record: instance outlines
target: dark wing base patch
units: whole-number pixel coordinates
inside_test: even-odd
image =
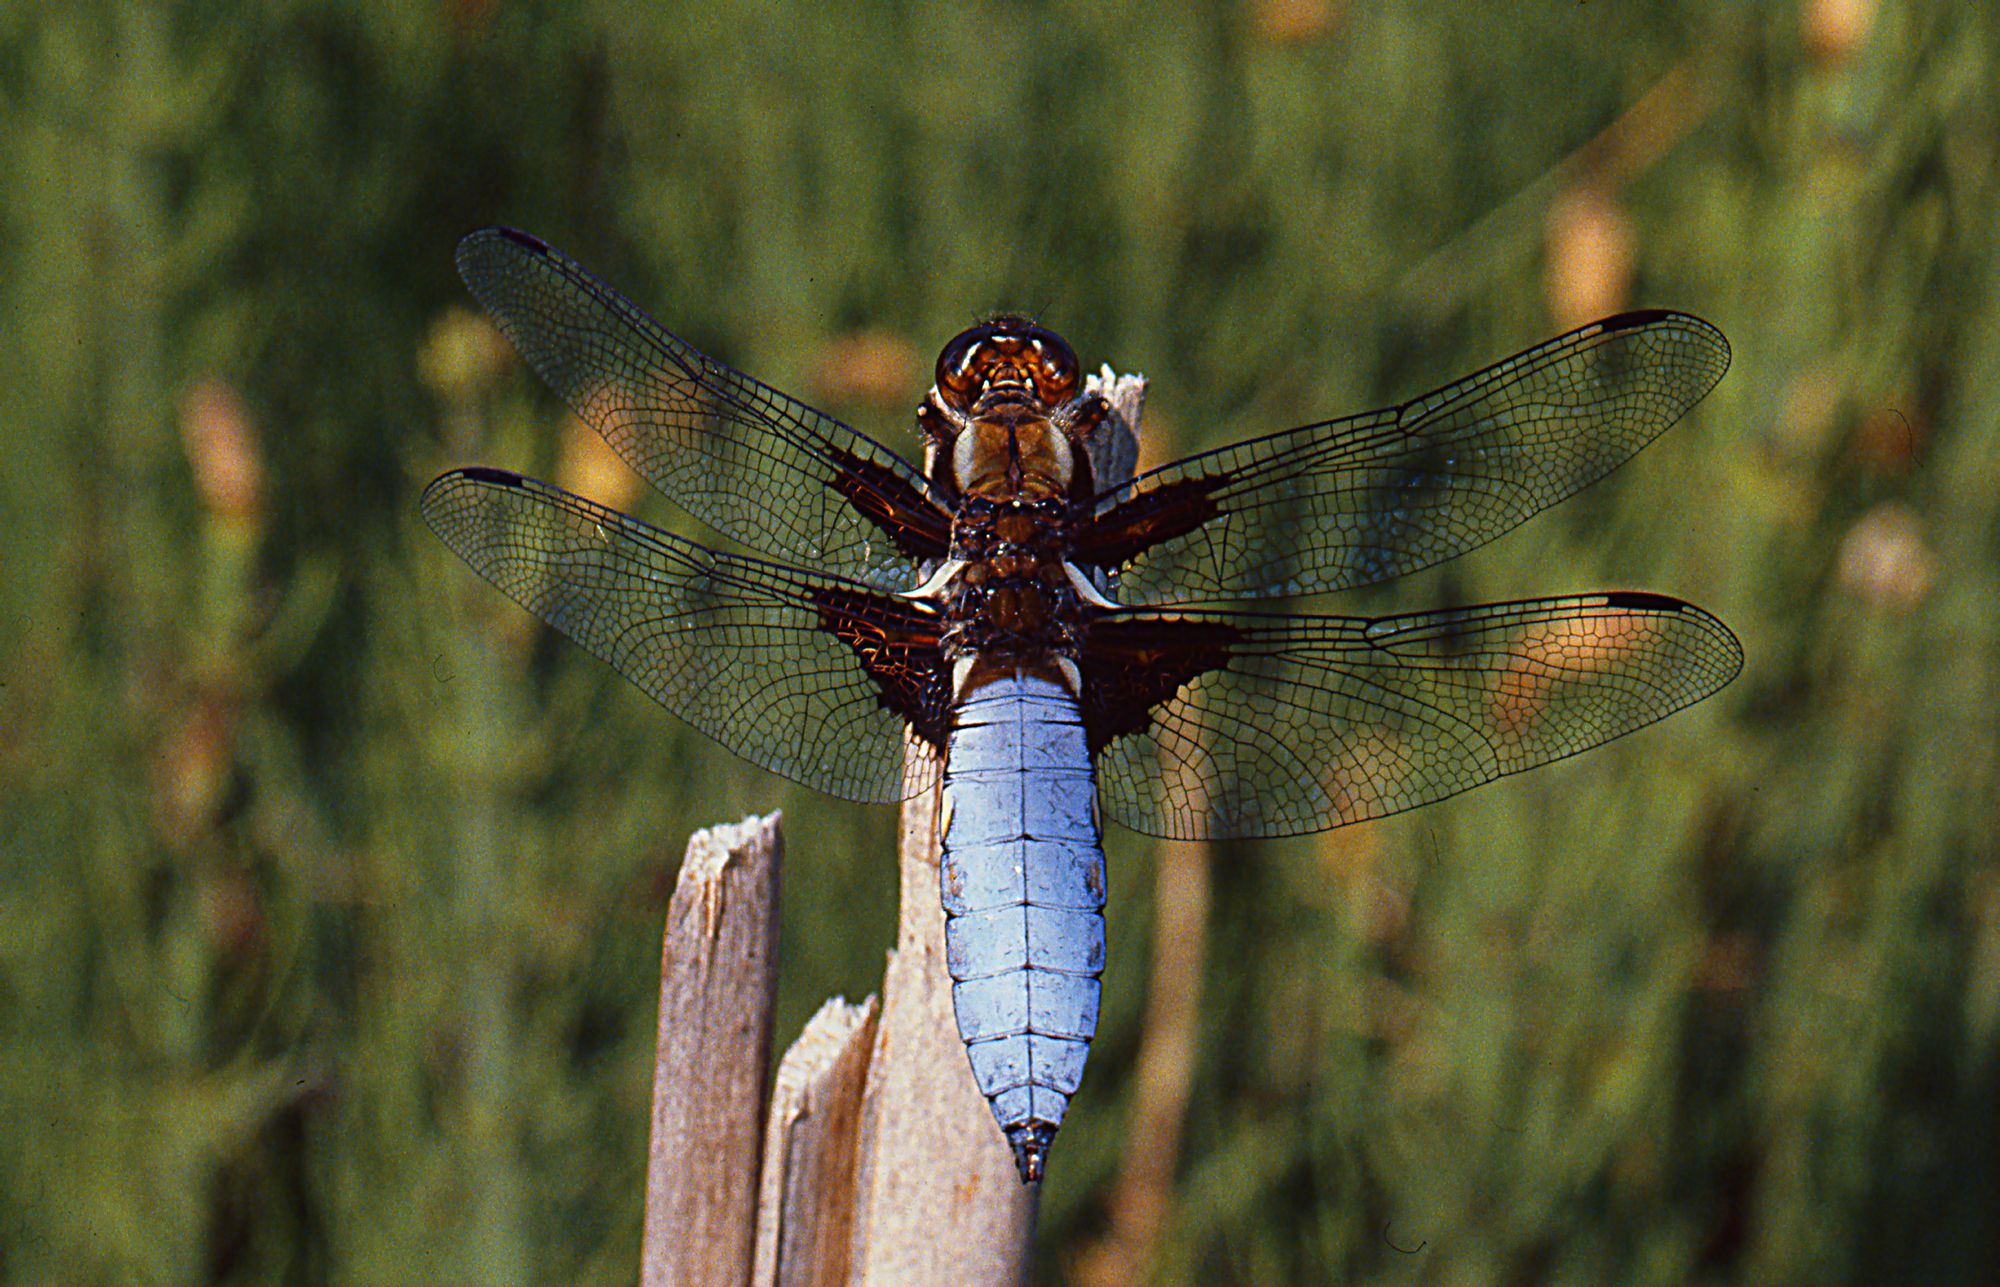
[[[1110,617],[1093,623],[1083,646],[1082,667],[1085,678],[1081,702],[1090,751],[1094,754],[1118,738],[1144,731],[1153,720],[1152,708],[1173,698],[1188,682],[1200,674],[1225,667],[1241,632],[1224,620],[1185,620],[1168,617],[1141,616],[1128,618]]]
[[[897,548],[913,562],[942,558],[950,550],[951,517],[901,473],[836,447],[827,451],[836,471],[827,486],[847,500],[853,508],[891,538]]]
[[[937,615],[916,609],[902,601],[871,592],[825,586],[810,590],[823,629],[846,644],[878,688],[881,707],[907,722],[918,736],[941,755],[945,752],[950,723],[950,683],[942,659]]]

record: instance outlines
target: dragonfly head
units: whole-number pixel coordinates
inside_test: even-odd
[[[1042,501],[1090,484],[1084,446],[1107,409],[1101,394],[1084,392],[1077,356],[1063,338],[1023,317],[1002,314],[960,333],[943,348],[936,366],[936,382],[917,411],[920,429],[946,462],[959,491],[997,501]]]
[[[1072,349],[1060,336],[1020,316],[1002,315],[960,333],[943,348],[936,366],[936,389],[941,400],[965,417],[981,418],[1001,412],[1003,408],[1020,408],[1043,418],[1075,398],[1080,384],[1080,366]]]

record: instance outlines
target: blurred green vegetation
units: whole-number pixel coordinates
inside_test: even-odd
[[[1626,304],[1685,307],[1722,325],[1738,356],[1719,392],[1618,477],[1451,567],[1323,606],[1339,612],[1622,586],[1677,593],[1722,615],[1746,644],[1744,677],[1708,704],[1594,754],[1365,829],[1215,851],[1191,1101],[1152,1215],[1122,1199],[1152,958],[1153,846],[1117,833],[1104,1033],[1052,1166],[1041,1222],[1050,1281],[1853,1282],[1988,1282],[2000,1257],[2000,577],[2000,5],[1383,3],[860,5],[74,1],[0,6],[0,1273],[8,1281],[623,1282],[636,1268],[660,912],[688,831],[777,806],[789,816],[781,1044],[827,994],[872,991],[893,932],[893,812],[826,801],[733,761],[475,580],[419,524],[415,493],[440,468],[474,461],[602,483],[562,412],[472,318],[450,260],[458,235],[504,221],[561,245],[696,344],[901,446],[935,346],[978,312],[1030,309],[1097,361],[1151,376],[1150,449],[1160,457],[1399,398]]]

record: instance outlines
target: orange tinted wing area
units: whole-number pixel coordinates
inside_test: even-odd
[[[1303,834],[1410,809],[1578,753],[1650,724],[1719,690],[1742,668],[1741,646],[1720,621],[1691,604],[1653,593],[1612,593],[1483,605],[1379,618],[1200,612],[1119,614],[1116,631],[1093,628],[1092,640],[1109,638],[1104,661],[1153,669],[1127,678],[1091,667],[1084,682],[1112,712],[1098,763],[1102,806],[1108,816],[1142,833],[1189,839]]]

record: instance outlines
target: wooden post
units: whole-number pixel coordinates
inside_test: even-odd
[[[752,1259],[765,1081],[771,1041],[771,1011],[775,994],[778,892],[782,847],[777,814],[694,833],[668,908],[663,950],[652,1126],[640,1281],[650,1287],[743,1283],[749,1279]]]
[[[857,1006],[835,997],[824,1004],[783,1058],[776,1075],[765,1141],[753,1287],[791,1287],[848,1281],[853,1238],[859,1115],[880,1009],[873,995]]]

